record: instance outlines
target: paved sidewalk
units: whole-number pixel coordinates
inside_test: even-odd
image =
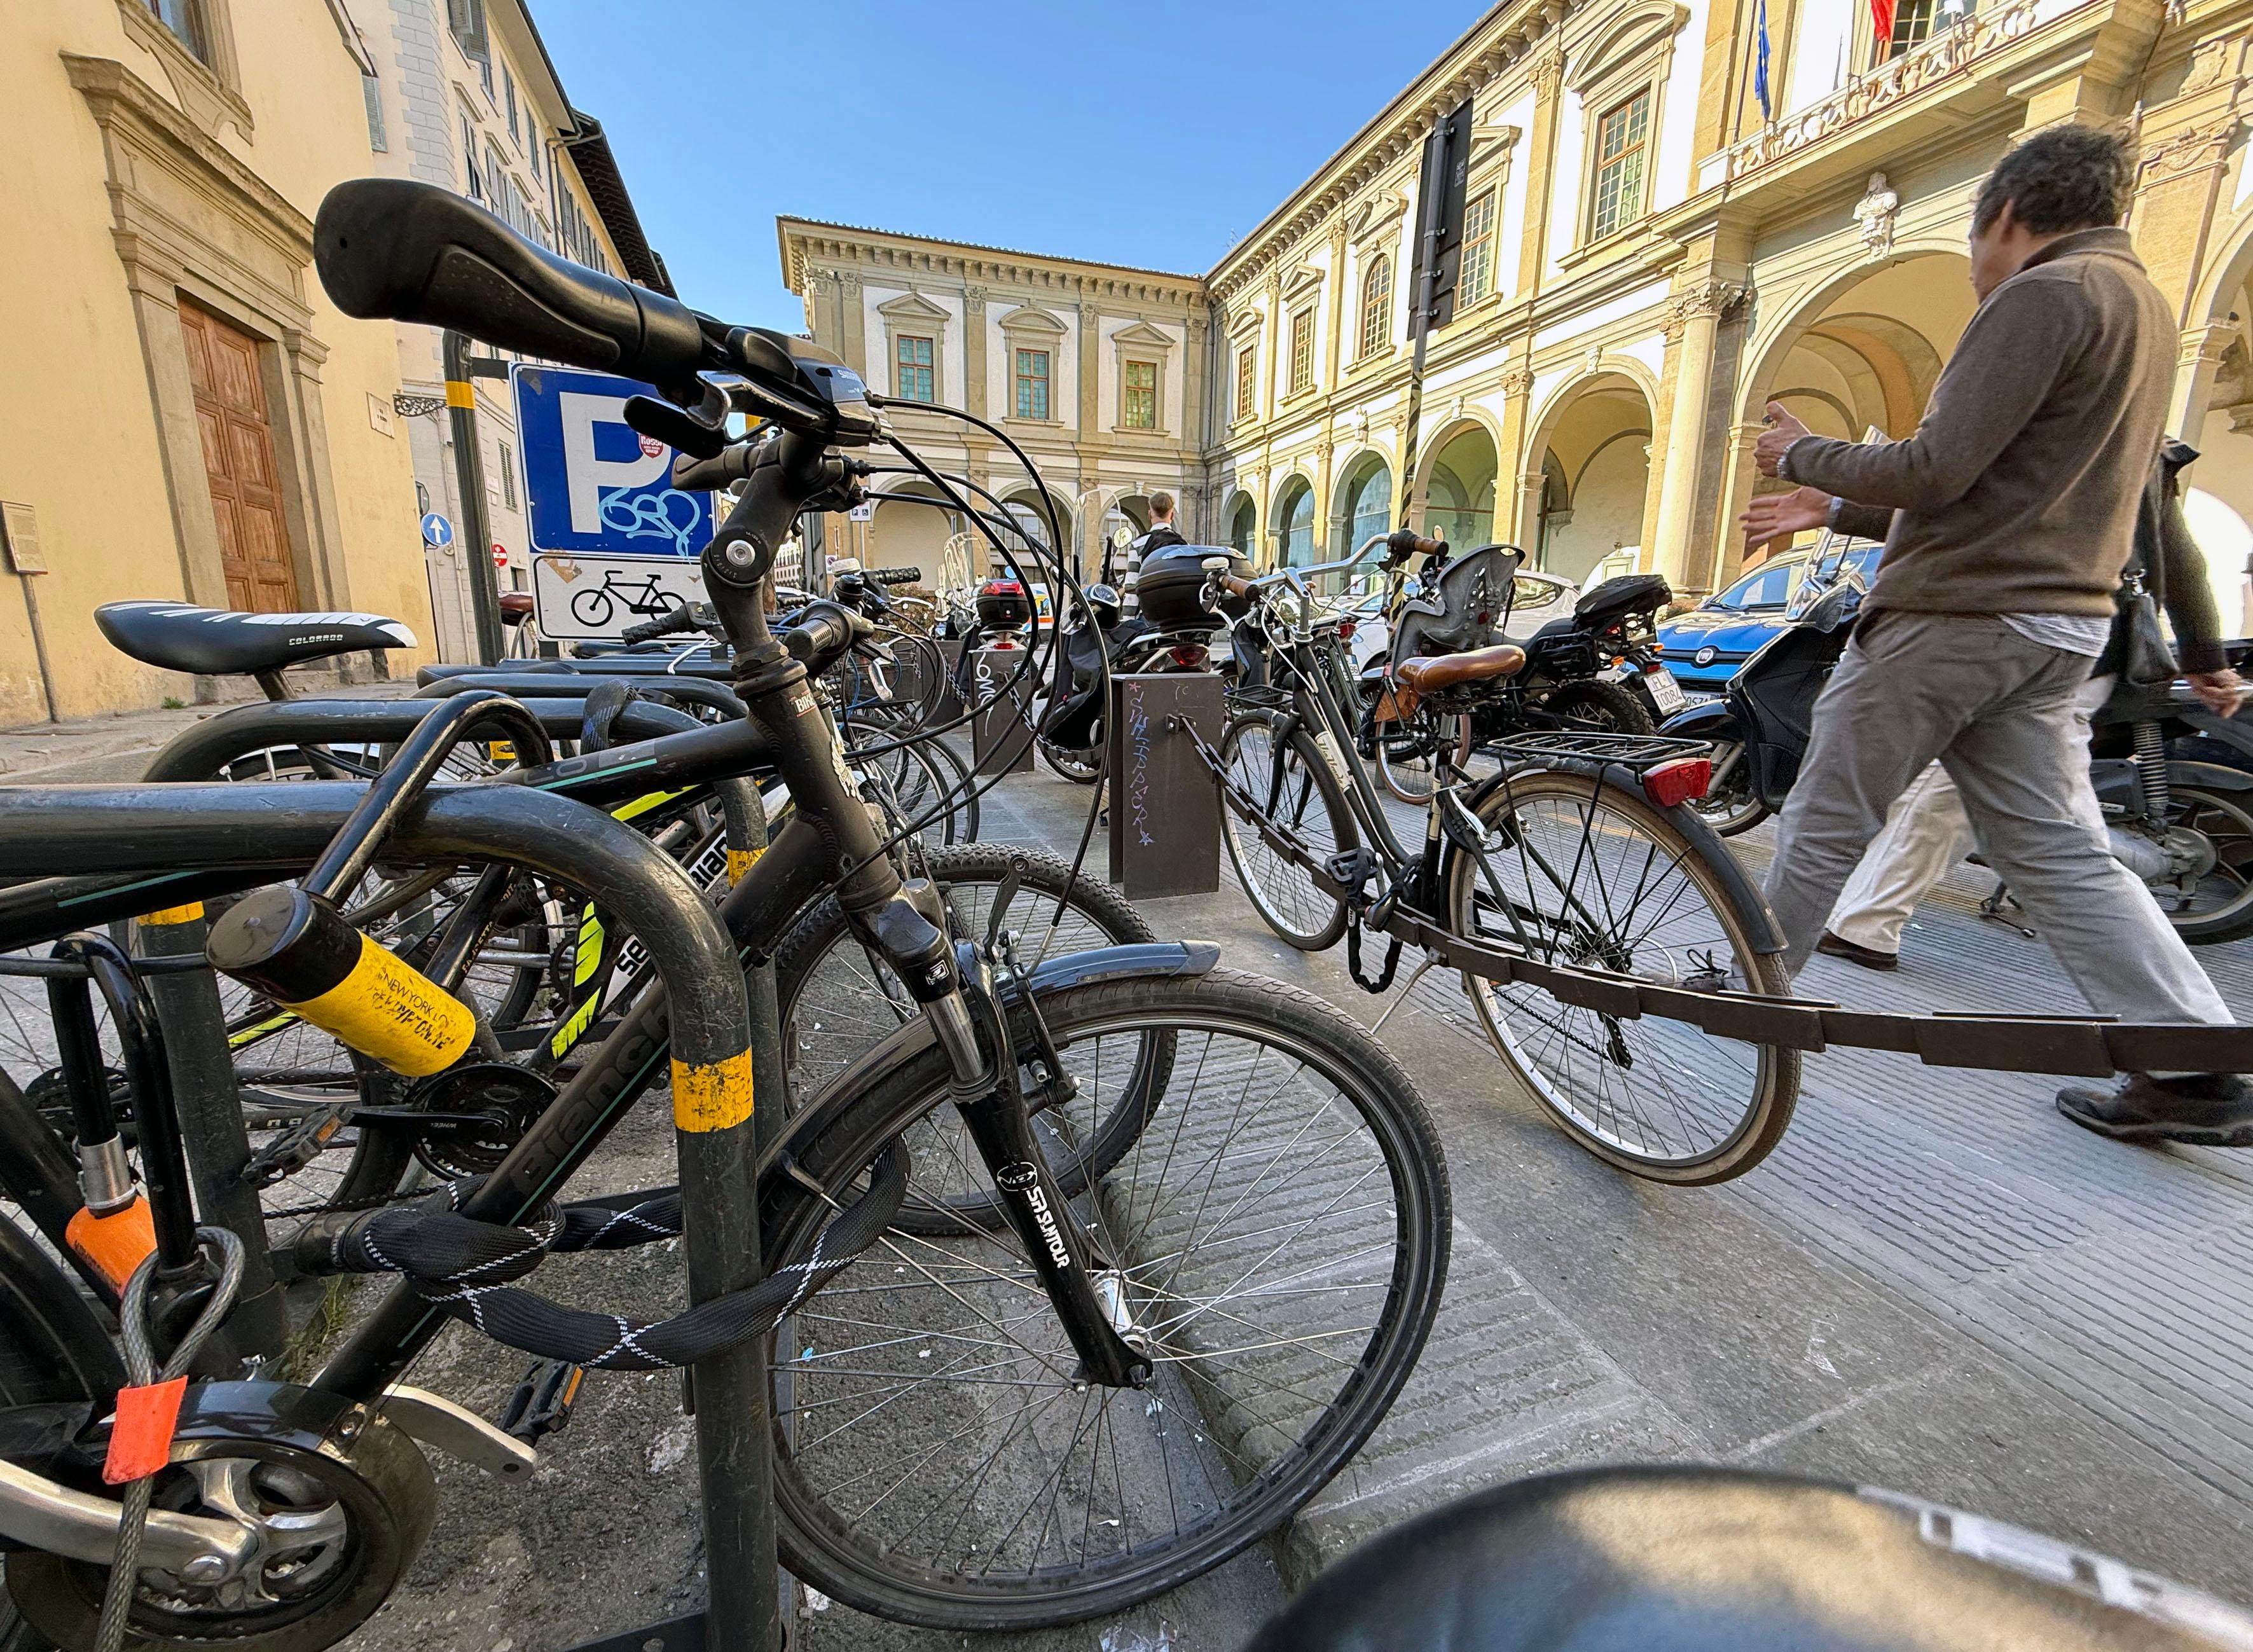
[[[1132,1614],[1026,1636],[983,1636],[910,1629],[799,1598],[796,1624],[804,1652],[975,1648],[989,1652],[1227,1652],[1311,1572],[1367,1535],[1472,1488],[1547,1468],[1609,1460],[1690,1459],[1759,1465],[1888,1486],[2026,1525],[2247,1601],[2253,1587],[2253,1154],[2124,1147],[2083,1133],[2054,1113],[2047,1079],[1929,1070],[1897,1055],[1835,1053],[1810,1059],[1793,1127],[1768,1163],[1725,1188],[1671,1190],[1616,1174],[1569,1144],[1503,1071],[1453,980],[1422,979],[1380,1034],[1423,1087],[1445,1138],[1458,1216],[1449,1293],[1419,1371],[1367,1451],[1274,1541]],[[693,1453],[673,1378],[596,1376],[572,1426],[550,1442],[530,1495],[443,1464],[440,1521],[408,1587],[348,1645],[359,1652],[530,1652],[692,1609],[703,1595]],[[2045,948],[1973,916],[1986,875],[1966,868],[1909,930],[1904,969],[1887,979],[1818,958],[1805,990],[1871,1007],[2062,1010],[2073,1003]],[[1158,931],[1218,940],[1229,965],[1296,981],[1370,1024],[1399,997],[1370,998],[1347,979],[1341,951],[1308,957],[1278,943],[1225,881],[1220,894],[1144,905]],[[678,1260],[665,1248],[575,1259],[541,1281],[576,1303],[661,1314],[679,1300]],[[984,837],[1072,847],[1090,793],[1043,774],[1010,779],[987,799]],[[413,1379],[488,1408],[505,1397],[524,1362],[454,1328]],[[590,1168],[589,1190],[666,1180],[672,1154],[661,1108],[644,1108]],[[2253,1016],[2253,943],[2200,954],[2235,1007]],[[1750,861],[1766,858],[1759,834],[1739,844]]]
[[[96,718],[29,725],[0,731],[0,784],[20,784],[35,781],[94,782],[138,779],[150,756],[178,735],[216,714],[262,698],[246,679],[242,695],[219,702],[115,714]],[[413,694],[412,678],[347,685],[332,683],[290,684],[296,697],[309,699],[392,699]]]

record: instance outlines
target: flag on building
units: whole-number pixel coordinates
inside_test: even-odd
[[[1769,41],[1764,0],[1757,0],[1755,45],[1756,53],[1754,85],[1754,93],[1761,109],[1764,123],[1772,121],[1771,97],[1769,81]],[[1873,6],[1883,5],[1890,11],[1892,0],[1871,0]]]
[[[1876,58],[1882,61],[1887,55],[1894,30],[1895,0],[1869,0],[1873,28],[1873,38]]]

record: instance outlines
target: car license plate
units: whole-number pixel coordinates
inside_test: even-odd
[[[1670,672],[1661,666],[1646,670],[1643,675],[1643,682],[1652,699],[1654,704],[1661,713],[1671,714],[1683,709],[1686,702],[1683,691]]]

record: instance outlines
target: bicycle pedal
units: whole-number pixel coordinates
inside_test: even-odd
[[[500,1420],[502,1431],[529,1445],[568,1425],[585,1374],[582,1367],[568,1362],[548,1360],[532,1365],[512,1395]]]
[[[345,1122],[342,1109],[331,1108],[305,1116],[258,1150],[246,1163],[242,1179],[252,1186],[263,1187],[303,1169],[323,1152]]]

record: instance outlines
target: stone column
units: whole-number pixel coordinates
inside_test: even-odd
[[[1525,453],[1530,422],[1530,394],[1535,374],[1523,363],[1505,373],[1502,380],[1505,399],[1501,435],[1497,448],[1496,537],[1516,544],[1527,552],[1529,566],[1538,560],[1538,518],[1541,471],[1539,456]],[[1529,470],[1533,478],[1530,516],[1524,479]],[[1513,487],[1506,492],[1503,483],[1516,477]]]
[[[1329,241],[1330,260],[1325,341],[1324,369],[1321,384],[1326,394],[1334,392],[1341,378],[1343,365],[1349,353],[1345,331],[1345,301],[1347,248],[1347,229],[1342,214],[1332,228]]]
[[[964,289],[965,367],[964,408],[975,415],[987,417],[988,383],[987,301],[989,294],[985,287],[973,285]]]
[[[1698,483],[1705,444],[1693,435],[1705,431],[1709,414],[1716,332],[1723,313],[1738,308],[1748,295],[1747,288],[1708,277],[1677,293],[1670,305],[1665,329],[1675,359],[1669,429],[1652,568],[1674,582],[1686,583],[1695,538]]]
[[[1281,312],[1281,286],[1280,272],[1270,278],[1266,291],[1266,305],[1259,362],[1258,414],[1263,427],[1273,419],[1277,398],[1276,388],[1286,365],[1280,359],[1286,346],[1285,319]]]
[[[1202,456],[1207,425],[1208,376],[1210,345],[1209,324],[1205,317],[1193,313],[1187,317],[1182,395],[1177,427],[1185,464],[1196,463]]]
[[[1334,439],[1327,427],[1315,449],[1316,463],[1314,481],[1315,512],[1315,520],[1329,531],[1323,537],[1335,540],[1336,524],[1331,519],[1331,477]],[[1343,554],[1332,543],[1328,545],[1319,544],[1314,547],[1313,561],[1322,561]]]
[[[840,272],[837,281],[841,314],[840,342],[838,347],[848,365],[866,380],[868,375],[865,341],[865,316],[861,277],[854,271]]]
[[[2235,324],[2226,322],[2187,329],[2181,335],[2178,370],[2170,404],[2167,429],[2196,446],[2211,403],[2214,386],[2224,353],[2238,334]]]
[[[1094,440],[1101,422],[1099,398],[1099,350],[1100,339],[1100,314],[1095,303],[1084,300],[1078,307],[1078,438],[1083,444]]]
[[[1530,72],[1537,97],[1528,148],[1525,220],[1520,247],[1520,265],[1513,303],[1530,303],[1538,291],[1541,271],[1545,262],[1564,61],[1560,43],[1549,46]],[[1498,249],[1501,227],[1499,202],[1495,227]]]
[[[1766,425],[1758,422],[1727,426],[1727,453],[1723,473],[1714,554],[1707,561],[1711,576],[1705,585],[1677,585],[1678,595],[1692,599],[1724,588],[1741,572],[1745,547],[1736,523],[1761,484],[1753,460],[1754,449]]]

